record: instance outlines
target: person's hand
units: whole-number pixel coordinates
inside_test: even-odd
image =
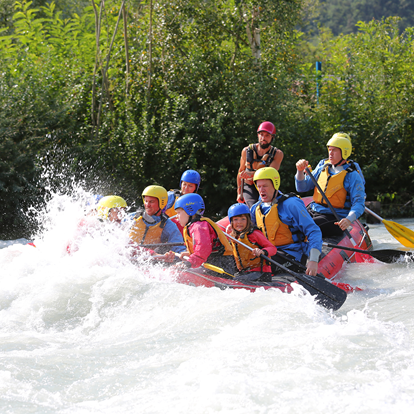
[[[296,167],[298,171],[304,171],[305,169],[305,168],[309,166],[309,162],[307,161],[308,160],[302,159],[298,161],[297,160]]]
[[[251,252],[253,256],[259,257],[259,256],[264,254],[263,250],[262,250],[258,248],[254,248]]]
[[[350,220],[346,218],[344,218],[339,221],[340,222],[335,222],[336,226],[337,225],[344,231],[352,224]]]
[[[170,251],[164,254],[164,258],[163,260],[168,263],[172,263],[174,261],[175,257],[175,253],[172,251]]]
[[[183,251],[185,252],[180,253],[179,258],[180,260],[184,260],[190,256],[190,253],[187,251]]]
[[[318,267],[318,263],[315,261],[308,261],[307,265],[306,274],[308,275],[315,276],[317,275]]]
[[[255,171],[250,171],[244,170],[239,173],[239,174],[242,179],[248,180],[253,178],[254,172]]]

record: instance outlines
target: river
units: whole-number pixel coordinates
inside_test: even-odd
[[[0,254],[0,412],[17,414],[30,413],[217,413],[411,413],[414,406],[414,263],[404,261],[393,264],[374,263],[345,265],[341,273],[341,281],[361,287],[364,291],[350,294],[340,311],[332,312],[319,306],[299,289],[288,295],[276,290],[250,292],[242,290],[220,290],[216,288],[199,288],[173,283],[173,277],[158,266],[148,266],[145,272],[130,263],[123,252],[124,240],[122,235],[114,233],[111,241],[104,237],[86,240],[71,257],[66,252],[66,246],[81,212],[78,206],[62,196],[51,201],[47,210],[38,215],[44,229],[32,238],[37,247],[2,241]],[[370,235],[376,248],[402,248],[380,223],[370,226]],[[414,219],[397,221],[414,230]]]

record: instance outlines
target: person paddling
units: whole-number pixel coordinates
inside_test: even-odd
[[[340,134],[334,134],[327,144],[329,157],[320,161],[312,174],[336,211],[341,221],[337,220],[323,198],[321,194],[304,170],[309,166],[309,162],[303,158],[296,163],[297,172],[295,178],[296,190],[301,193],[314,189],[313,202],[309,204],[308,210],[315,222],[321,229],[323,237],[341,236],[348,227],[364,213],[365,205],[365,188],[357,166],[353,161],[349,160],[352,150],[352,145],[349,139]]]
[[[321,231],[307,211],[303,202],[295,193],[284,194],[279,190],[280,184],[280,177],[278,171],[270,166],[256,171],[253,180],[260,195],[260,201],[251,207],[252,223],[258,227],[271,243],[277,247],[279,251],[289,255],[295,260],[306,264],[306,274],[314,276],[317,274],[319,257],[322,249],[322,236]],[[281,262],[282,258],[278,255],[271,259]],[[272,273],[278,272],[277,267],[272,265]]]
[[[271,282],[271,266],[260,257],[261,254],[270,257],[276,255],[277,249],[263,234],[262,232],[254,227],[252,223],[249,207],[244,204],[237,203],[231,206],[228,210],[228,218],[230,222],[231,236],[239,240],[244,244],[254,249],[251,251],[235,242],[231,241],[234,256],[238,270],[242,273],[247,272],[263,272],[262,280],[267,275]]]
[[[227,238],[217,224],[207,217],[203,217],[205,209],[204,199],[199,195],[194,193],[184,195],[177,200],[175,207],[180,223],[184,229],[184,240],[187,250],[180,254],[180,259],[188,260],[177,266],[186,267],[186,263],[190,264],[192,268],[199,268],[204,262],[218,267],[224,269],[227,273],[234,274],[235,270],[235,265],[233,257],[233,250]]]
[[[176,243],[183,243],[183,238],[177,227],[165,214],[168,196],[166,189],[160,186],[154,185],[150,185],[143,190],[142,195],[144,202],[144,212],[140,213],[138,217],[134,219],[133,225],[131,226],[129,236],[135,247],[145,247],[145,244]],[[173,252],[169,252],[164,255],[164,259],[168,262],[174,261],[174,252],[180,253],[185,250],[184,246],[174,246]]]
[[[260,124],[257,131],[258,137],[258,143],[249,145],[242,150],[237,178],[237,202],[247,204],[249,208],[258,201],[259,195],[253,181],[254,174],[258,169],[266,167],[272,167],[279,170],[284,155],[282,151],[271,145],[276,133],[276,129],[273,123],[267,121]]]

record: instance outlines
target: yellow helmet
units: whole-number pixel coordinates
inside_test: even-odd
[[[270,179],[272,182],[275,189],[276,190],[278,190],[280,186],[280,176],[278,172],[275,168],[271,167],[265,167],[257,170],[254,175],[253,180],[256,187],[257,189],[256,181],[259,180],[266,179]]]
[[[343,159],[347,159],[351,155],[352,149],[351,139],[350,138],[348,134],[344,133],[337,133],[332,136],[332,138],[327,142],[327,147],[331,146],[336,147],[341,149]]]
[[[98,217],[102,219],[108,219],[109,210],[112,208],[124,208],[128,207],[126,202],[123,198],[119,196],[115,196],[111,195],[112,196],[106,196],[101,198],[97,205],[97,207]]]
[[[351,138],[349,134],[342,132],[337,132],[339,133],[335,133],[332,137],[332,139],[335,138],[344,138],[348,139],[348,141],[352,144]]]
[[[162,211],[167,205],[168,199],[168,195],[167,190],[163,187],[155,185],[151,185],[151,186],[146,187],[142,193],[142,197],[147,196],[154,197],[158,199],[159,203],[159,207]]]

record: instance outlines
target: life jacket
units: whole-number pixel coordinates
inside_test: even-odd
[[[177,213],[174,207],[177,200],[181,195],[181,194],[180,190],[176,189],[175,190],[171,190],[169,191],[174,191],[175,197],[175,199],[174,203],[170,208],[165,211],[165,214],[169,217],[171,217],[177,214]]]
[[[135,221],[131,228],[129,236],[131,240],[140,245],[156,243],[161,243],[161,236],[168,219],[168,218],[163,212],[161,215],[161,221],[156,224],[151,226],[147,226],[146,222],[141,213],[141,214]]]
[[[334,175],[329,173],[329,167],[331,164],[325,159],[325,165],[318,178],[318,183],[334,208],[344,208],[347,192],[344,186],[344,181],[345,177],[348,172],[356,171],[356,167],[352,161],[348,161],[349,166],[340,172]],[[313,198],[314,202],[326,206],[326,203],[318,189],[315,186]]]
[[[233,249],[233,253],[236,263],[237,267],[239,271],[246,271],[260,266],[262,270],[263,264],[263,260],[259,257],[251,257],[251,251],[235,242],[231,240],[231,244]],[[240,233],[239,240],[244,244],[248,246],[253,249],[256,248],[261,248],[258,244],[250,241],[248,235],[253,232],[248,233]]]
[[[227,238],[222,231],[215,222],[208,218],[198,216],[184,227],[183,236],[185,244],[189,253],[192,254],[194,251],[194,245],[192,237],[190,235],[188,230],[191,224],[197,221],[207,221],[213,228],[215,232],[217,237],[213,241],[213,249],[212,253],[219,255],[228,256],[233,255],[232,247]]]
[[[288,226],[280,220],[278,212],[278,205],[282,204],[284,200],[293,196],[298,196],[293,193],[289,193],[282,196],[276,203],[272,205],[266,216],[261,211],[260,206],[262,202],[257,206],[255,213],[256,222],[257,226],[271,243],[277,247],[286,245],[305,240],[305,236],[299,231],[292,232]]]
[[[251,144],[247,147],[246,154],[246,164],[245,164],[247,171],[255,171],[261,168],[270,166],[277,152],[277,148],[270,145],[269,149],[262,157],[258,153],[256,144]],[[258,163],[262,165],[254,165]]]

